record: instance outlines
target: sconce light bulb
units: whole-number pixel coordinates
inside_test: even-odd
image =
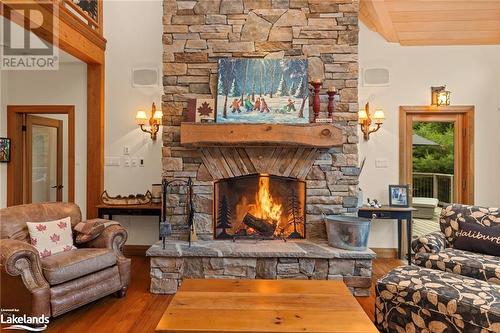
[[[445,106],[449,105],[449,98],[450,92],[446,91],[442,91],[438,93],[437,102],[438,106]]]
[[[153,118],[157,120],[161,120],[163,116],[163,115],[162,111],[158,110],[156,110],[153,116]]]
[[[359,123],[363,123],[364,121],[368,119],[368,117],[367,113],[365,109],[360,109],[358,113],[358,121]]]
[[[146,112],[143,110],[138,110],[136,116],[136,121],[138,125],[144,125],[147,121],[148,120]]]

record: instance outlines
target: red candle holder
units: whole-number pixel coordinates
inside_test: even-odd
[[[313,103],[313,108],[314,116],[313,121],[315,122],[318,117],[319,117],[320,111],[320,92],[322,84],[323,83],[319,80],[315,80],[310,82],[310,83],[313,87],[314,92]]]
[[[327,108],[328,114],[328,118],[333,118],[333,114],[335,107],[335,95],[337,95],[337,91],[334,88],[327,90],[328,98],[328,104]]]

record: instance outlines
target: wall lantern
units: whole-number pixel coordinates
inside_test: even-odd
[[[446,90],[446,86],[442,86],[436,87],[431,87],[432,101],[432,105],[435,106],[446,106],[450,105],[450,98],[451,92]]]
[[[364,135],[364,140],[369,140],[369,136],[370,134],[379,130],[384,121],[385,117],[384,112],[382,108],[376,108],[375,113],[371,117],[369,109],[369,103],[366,103],[364,110],[361,108],[358,113],[358,122]],[[376,127],[371,127],[372,121],[372,117]]]
[[[139,109],[136,114],[136,122],[140,127],[142,131],[150,134],[152,140],[156,140],[157,136],[157,132],[158,132],[161,124],[163,113],[162,115],[162,111],[156,109],[155,103],[153,102],[149,120],[146,111]],[[147,122],[149,122],[149,126],[145,126]]]

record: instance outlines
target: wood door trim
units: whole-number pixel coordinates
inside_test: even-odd
[[[87,218],[94,218],[98,217],[96,206],[100,203],[100,196],[104,190],[104,81],[105,83],[104,74],[105,70],[104,65],[94,64],[88,64],[87,67],[87,164]]]
[[[410,176],[412,172],[411,157],[407,152],[408,145],[411,141],[412,132],[407,130],[412,124],[412,117],[422,115],[431,116],[435,115],[440,116],[456,116],[458,126],[466,131],[462,135],[458,135],[457,140],[464,142],[463,147],[463,151],[457,152],[455,160],[465,160],[466,162],[458,172],[459,179],[465,174],[466,186],[465,190],[460,184],[461,193],[456,200],[466,204],[474,204],[474,106],[449,106],[445,107],[425,106],[400,106],[399,123],[399,179],[401,184],[412,183]],[[469,156],[469,159],[463,159],[462,156]],[[459,193],[457,188],[455,189]]]
[[[12,206],[23,202],[23,198],[15,195],[14,186],[23,186],[22,181],[22,170],[17,170],[13,167],[15,162],[22,163],[22,155],[15,152],[22,151],[22,132],[16,129],[22,126],[22,114],[68,114],[68,202],[74,202],[75,198],[75,117],[73,105],[7,105],[7,136],[11,138],[11,151],[12,161],[7,166],[7,206]],[[87,185],[87,191],[89,190]]]

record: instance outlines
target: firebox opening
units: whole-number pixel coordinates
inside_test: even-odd
[[[304,181],[294,178],[263,174],[248,175],[223,179],[215,182],[214,187],[214,239],[223,239],[245,238],[254,239],[272,239],[276,238],[289,239],[296,239],[305,238],[305,198],[306,186]]]

